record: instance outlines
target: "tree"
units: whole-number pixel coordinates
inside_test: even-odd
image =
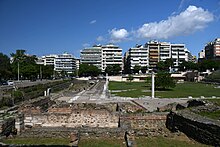
[[[134,78],[133,77],[130,73],[127,79],[128,80],[131,82]]]
[[[177,85],[176,84],[173,78],[172,78],[170,73],[166,72],[158,72],[155,80],[155,87],[158,89],[162,89],[164,90],[169,88],[173,88]]]
[[[110,75],[116,75],[120,74],[121,68],[119,64],[115,64],[113,65],[108,65],[105,70],[106,73],[108,73],[108,75],[112,76]]]
[[[212,70],[212,69],[217,70],[219,67],[220,69],[220,62],[211,60],[203,60],[203,61],[199,63],[199,71],[206,71],[207,69]]]
[[[36,79],[39,74],[39,69],[37,64],[36,63],[37,58],[36,57],[35,55],[31,56],[25,54],[26,51],[24,50],[16,50],[16,51],[15,55],[13,52],[11,55],[13,59],[13,61],[11,65],[12,69],[12,74],[13,72],[14,77],[17,77],[18,67],[19,65],[19,74],[23,76],[23,78],[27,79],[34,78]]]
[[[79,76],[86,76],[84,77],[91,76],[98,76],[101,72],[101,70],[97,67],[93,65],[85,64],[80,64],[79,71],[78,70]]]
[[[133,70],[134,73],[139,73],[139,72],[141,69],[141,67],[137,65],[136,64]]]
[[[12,74],[10,66],[10,58],[6,55],[5,55],[2,53],[0,53],[0,80],[5,80],[10,78]]]
[[[172,68],[174,64],[173,61],[173,59],[166,59],[165,61],[161,61],[157,63],[157,69],[161,71],[169,71],[171,67]]]
[[[146,73],[147,69],[147,66],[143,66],[145,67],[141,67],[141,71],[142,73]]]
[[[191,62],[183,61],[179,66],[179,71],[193,70],[197,70],[198,68],[198,64],[193,62]]]
[[[41,68],[42,76],[43,79],[52,79],[52,78],[54,74],[54,66],[52,65],[48,65],[44,66],[38,65],[42,67],[38,67],[40,68],[39,69]]]

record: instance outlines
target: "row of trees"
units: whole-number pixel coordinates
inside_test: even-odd
[[[180,63],[178,67],[175,67],[176,68],[178,68],[178,71],[197,70],[203,72],[207,70],[207,69],[212,70],[216,70],[220,68],[220,62],[212,60],[204,60],[202,61],[197,63],[184,61],[181,63]],[[157,63],[157,67],[155,69],[159,71],[170,71],[173,67],[174,69],[174,62],[172,59],[166,59],[165,61],[161,61]],[[125,74],[138,73],[141,71],[142,73],[146,73],[146,72],[148,69],[148,67],[143,67],[136,65],[133,70],[130,70],[130,67],[129,67],[125,65],[125,69],[124,72]]]
[[[13,53],[11,54],[12,60],[10,63],[10,58],[2,53],[0,53],[0,80],[17,79],[18,79],[18,71],[19,73],[19,78],[21,79],[25,79],[34,80],[38,78],[52,78],[53,74],[54,74],[53,70],[53,66],[45,66],[36,64],[36,61],[37,59],[35,55],[30,56],[25,54],[26,51],[24,50],[17,50],[16,53]]]

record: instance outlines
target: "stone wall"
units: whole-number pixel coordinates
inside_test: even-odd
[[[216,120],[209,119],[196,114],[186,109],[176,112],[171,112],[167,115],[167,119],[166,124],[167,128],[174,132],[176,131],[180,131],[184,133],[189,137],[194,139],[202,143],[211,145],[216,146],[220,146],[220,122]]]
[[[103,127],[114,128],[118,127],[119,116],[108,111],[103,109],[101,110],[88,110],[72,109],[69,107],[65,108],[52,108],[48,109],[48,112],[43,113],[43,114],[39,111],[30,108],[30,112],[32,111],[36,113],[26,113],[25,112],[24,119],[24,125],[30,127],[73,127],[84,127],[88,126],[89,127]]]

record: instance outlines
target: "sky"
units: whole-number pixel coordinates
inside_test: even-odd
[[[144,44],[150,40],[155,40],[176,43],[185,43],[187,48],[193,55],[197,55],[204,47],[206,43],[212,41],[216,38],[220,38],[220,0],[0,0],[0,52],[9,55],[19,49],[25,49],[28,54],[40,56],[51,54],[61,54],[65,52],[71,53],[76,57],[80,57],[80,52],[83,48],[92,46],[96,44],[101,44],[114,43],[123,49],[123,53],[137,44]]]

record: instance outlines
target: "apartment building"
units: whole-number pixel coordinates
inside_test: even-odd
[[[108,45],[103,45],[102,48],[102,72],[104,72],[107,66],[112,65],[120,65],[121,69],[122,67],[122,49],[118,46],[111,44],[106,44]]]
[[[62,72],[63,71],[69,73],[74,73],[76,69],[76,61],[72,54],[64,53],[65,54],[61,54],[57,55],[54,61],[54,70],[58,72]]]
[[[129,70],[133,70],[135,66],[146,67],[150,66],[149,65],[148,54],[148,48],[144,47],[146,46],[138,45],[134,46],[136,47],[130,48],[125,54],[124,63],[125,65],[123,66],[128,66],[129,68]]]
[[[149,41],[149,42],[145,44],[145,46],[148,50],[149,54],[149,68],[151,69],[156,68],[157,64],[159,61],[159,54],[160,42],[156,41]]]
[[[42,59],[44,63],[44,65],[54,65],[55,63],[55,59],[57,56],[58,55],[52,54],[50,55],[42,56]]]
[[[104,72],[107,66],[111,65],[115,65],[117,64],[121,66],[122,68],[122,49],[115,45],[111,44],[106,44],[108,45],[96,45],[92,47],[83,49],[81,52],[80,56],[81,58],[81,63],[91,64],[98,67],[103,72]]]
[[[171,44],[171,59],[173,59],[174,65],[175,68],[177,69],[181,62],[182,63],[183,61],[187,61],[189,60],[187,54],[188,50],[185,48],[185,44]]]
[[[142,66],[147,66],[149,70],[150,69],[154,69],[157,67],[157,63],[160,61],[164,61],[167,59],[173,59],[174,63],[174,70],[178,70],[178,65],[184,61],[195,61],[195,59],[187,49],[186,50],[185,44],[172,44],[168,42],[150,41],[146,43],[144,47],[142,46],[136,46],[135,48],[131,48],[125,53],[124,62],[124,68],[129,69],[133,69],[135,65]]]
[[[160,42],[159,45],[159,61],[166,61],[164,60],[172,58],[171,53],[171,44],[167,42]]]
[[[216,38],[213,42],[206,43],[208,44],[205,46],[205,58],[208,59],[216,60],[220,60],[220,38]]]
[[[96,66],[101,70],[102,70],[102,46],[100,45],[95,45],[92,47],[83,49],[81,52],[80,56],[81,60],[81,64],[82,63],[90,64]]]

